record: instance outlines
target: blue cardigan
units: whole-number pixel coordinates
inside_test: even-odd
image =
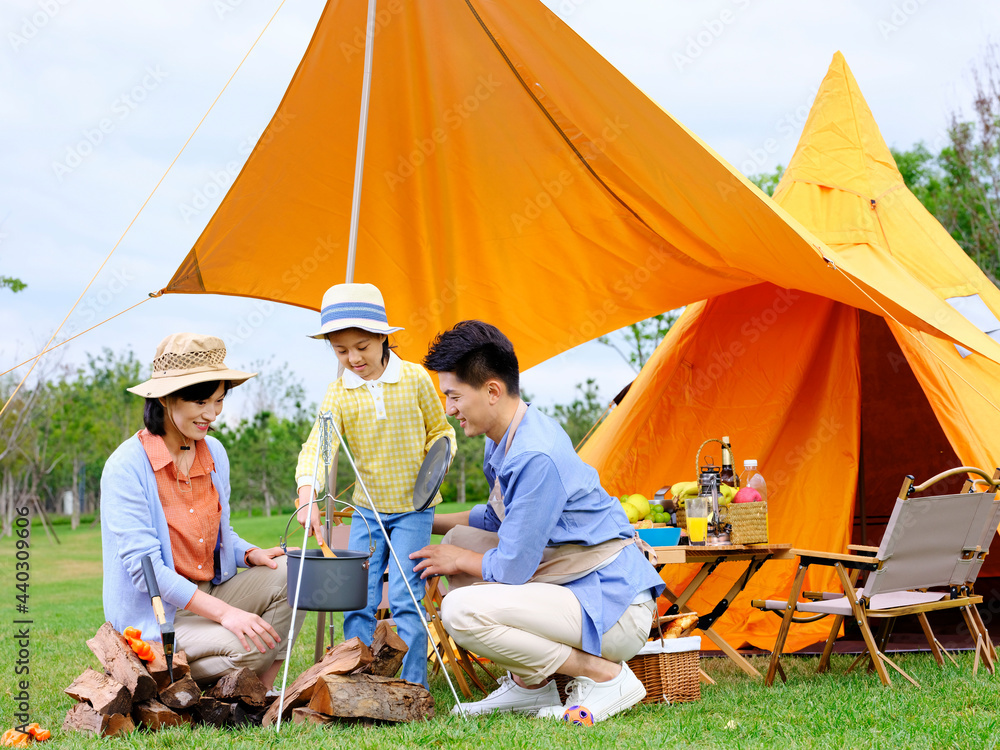
[[[176,610],[189,602],[197,589],[196,584],[174,571],[169,531],[160,500],[154,472],[139,438],[135,435],[118,447],[106,462],[101,481],[101,522],[103,557],[103,600],[105,617],[120,632],[130,625],[141,628],[143,639],[160,641],[160,632],[152,608],[141,565],[143,555],[150,555],[168,622],[173,622]],[[205,439],[215,463],[212,479],[218,492],[221,510],[220,533],[216,548],[214,585],[234,577],[238,567],[244,567],[244,556],[253,546],[241,539],[230,527],[230,506],[229,462],[225,449],[217,439],[209,436]]]

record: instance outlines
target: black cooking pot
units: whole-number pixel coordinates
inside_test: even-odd
[[[329,612],[336,611],[350,611],[365,608],[367,603],[369,558],[374,550],[370,528],[361,513],[355,513],[353,518],[362,518],[369,532],[369,553],[348,550],[332,549],[336,557],[325,557],[320,549],[302,550],[287,550],[287,535],[291,521],[306,504],[296,509],[286,525],[285,534],[279,543],[287,558],[287,599],[290,606],[295,606],[295,594],[301,565],[301,587],[297,606],[300,610]],[[356,508],[343,502],[347,507]]]

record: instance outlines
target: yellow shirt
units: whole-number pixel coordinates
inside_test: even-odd
[[[348,443],[362,478],[374,502],[375,510],[382,513],[399,513],[413,510],[413,494],[420,465],[431,446],[439,437],[446,436],[451,444],[451,456],[456,452],[455,432],[447,420],[433,383],[428,373],[420,365],[402,360],[390,351],[390,359],[381,377],[373,381],[364,381],[348,370],[329,386],[320,408],[320,412],[331,411],[336,426]],[[297,487],[316,484],[318,494],[324,490],[326,472],[320,455],[318,476],[314,482],[313,472],[319,447],[319,420],[317,420],[300,452],[296,469]],[[370,507],[359,484],[355,486],[352,504]],[[331,434],[333,456],[340,447],[335,434]],[[439,493],[432,504],[441,502]]]

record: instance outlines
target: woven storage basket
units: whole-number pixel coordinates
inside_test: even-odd
[[[692,702],[700,699],[699,659],[700,637],[691,637],[651,641],[634,657],[627,664],[645,686],[646,696],[642,702],[647,704]]]
[[[766,543],[768,539],[767,514],[767,503],[763,501],[744,503],[732,503],[726,507],[724,513],[720,510],[720,514],[725,522],[730,524],[732,528],[730,538],[732,544],[738,545]]]
[[[720,506],[720,514],[724,523],[729,523],[732,527],[730,538],[730,543],[735,545],[756,544],[768,543],[767,505],[764,501],[748,503],[731,503],[727,506]],[[686,516],[684,508],[679,508],[676,512],[676,522],[679,527],[686,528]]]

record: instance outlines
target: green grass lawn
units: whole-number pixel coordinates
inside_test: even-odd
[[[305,727],[284,723],[279,736],[272,728],[220,730],[205,727],[136,734],[121,739],[101,740],[61,731],[62,720],[74,701],[62,692],[83,669],[99,665],[84,643],[102,625],[100,532],[98,528],[58,529],[62,544],[56,545],[36,526],[32,539],[29,614],[31,624],[29,688],[31,719],[53,730],[53,747],[244,748],[334,747],[367,748],[424,747],[473,748],[681,747],[704,748],[811,747],[850,748],[993,748],[1000,740],[1000,680],[982,670],[973,678],[971,653],[958,655],[959,665],[938,668],[928,654],[900,656],[898,663],[922,683],[918,689],[898,678],[891,689],[882,688],[874,675],[860,672],[845,675],[849,657],[834,657],[832,674],[814,675],[817,658],[786,658],[789,683],[769,689],[743,674],[728,660],[707,658],[701,663],[719,684],[703,687],[701,701],[673,706],[640,706],[589,729],[511,715],[466,720],[448,715],[454,701],[441,675],[431,680],[438,715],[430,721],[400,726],[359,726]],[[14,665],[17,659],[15,598],[14,545],[10,538],[1,540],[3,596],[0,648],[0,725],[11,727],[17,686]],[[277,544],[285,517],[235,519],[236,530],[248,540],[265,545]],[[310,612],[293,655],[289,680],[312,662],[316,616]],[[760,657],[751,660],[763,672],[766,660]]]

